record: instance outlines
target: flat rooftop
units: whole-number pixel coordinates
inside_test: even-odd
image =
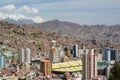
[[[67,62],[59,63],[52,64],[52,71],[59,72],[73,72],[82,71],[82,61],[81,60],[79,61],[71,61]]]

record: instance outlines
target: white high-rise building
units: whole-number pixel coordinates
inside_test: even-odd
[[[29,48],[26,48],[25,59],[26,64],[27,63],[31,63],[31,57],[30,59],[31,51]]]
[[[50,47],[56,47],[56,41],[54,40],[52,40],[50,44]]]
[[[29,63],[31,62],[30,56],[31,54],[31,52],[29,48],[23,49],[25,48],[21,48],[19,51],[19,53],[18,58],[20,63],[26,63],[24,62]]]
[[[24,59],[25,55],[24,57],[25,52],[24,54],[24,48],[21,48],[19,51],[19,53],[18,58],[20,63],[23,63],[25,60],[24,61],[25,57]]]

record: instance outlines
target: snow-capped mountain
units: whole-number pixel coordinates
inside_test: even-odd
[[[3,20],[11,23],[20,24],[34,24],[35,22],[31,19],[19,19],[17,20],[9,18],[7,18]]]
[[[18,24],[29,24],[40,23],[44,21],[41,17],[37,16],[38,17],[27,17],[23,15],[19,14],[7,14],[0,12],[0,20],[9,21],[7,22]]]

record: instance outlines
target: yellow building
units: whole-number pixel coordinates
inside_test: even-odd
[[[68,57],[66,56],[64,56],[62,60],[63,62],[67,62]]]
[[[25,69],[29,71],[30,69],[30,64],[28,63],[24,63]]]

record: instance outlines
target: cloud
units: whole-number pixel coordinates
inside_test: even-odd
[[[7,12],[12,11],[12,13],[16,12],[23,13],[38,13],[38,9],[33,7],[29,7],[26,5],[19,7],[16,8],[15,5],[11,4],[7,4],[9,5],[5,5],[1,7],[0,6],[0,11],[3,12]],[[13,10],[14,10],[14,11],[13,12]]]
[[[81,23],[79,24],[103,24],[113,24],[120,23],[120,18],[119,20],[120,14],[120,4],[119,6],[120,0],[1,0],[2,2],[1,1],[0,5],[10,4],[9,3],[16,5],[16,9],[12,11],[5,11],[8,13],[18,13],[23,14],[27,16],[39,16],[39,15],[43,17],[47,20],[55,19],[55,18],[69,21]],[[39,12],[38,10],[40,10],[40,14]]]
[[[33,7],[28,7],[27,5],[21,6],[16,6],[16,7],[12,4],[7,4],[9,5],[5,5],[1,7],[0,8],[0,19],[4,20],[4,19],[8,18],[16,20],[23,19],[27,19],[32,20],[36,23],[40,23],[44,21],[44,19],[42,17],[38,16],[35,15],[34,17],[34,13],[37,13],[38,15],[38,9],[37,9]]]
[[[115,24],[120,23],[120,18],[119,20],[120,14],[119,16],[120,12],[120,4],[119,6],[120,0],[64,0],[64,3],[63,1],[61,2],[46,3],[43,4],[39,3],[34,5],[39,8],[40,8],[41,12],[40,14],[47,20],[50,20],[55,18],[64,20],[69,21],[76,22],[82,24]]]
[[[38,9],[31,7],[31,8],[25,5],[21,7],[20,10],[28,13],[38,13]]]
[[[11,11],[16,9],[16,8],[13,4],[10,4],[6,5],[2,7],[0,7],[0,10],[3,11]]]
[[[31,18],[34,22],[39,23],[43,22],[44,21],[43,18],[42,18],[38,16],[37,17],[33,17]]]

